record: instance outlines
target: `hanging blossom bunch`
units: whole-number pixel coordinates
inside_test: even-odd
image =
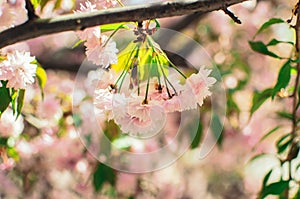
[[[217,80],[210,76],[211,70],[202,67],[197,74],[193,74],[188,77],[184,74],[169,60],[167,56],[151,36],[156,30],[157,27],[153,28],[149,28],[149,20],[144,27],[139,22],[133,33],[138,37],[126,47],[118,56],[118,64],[113,64],[108,71],[101,75],[101,79],[98,80],[94,94],[94,104],[96,108],[95,112],[97,117],[101,119],[113,120],[120,128],[123,133],[129,134],[135,136],[150,136],[160,131],[163,127],[166,120],[166,114],[173,112],[180,112],[197,108],[202,105],[205,98],[211,95],[210,89]],[[178,79],[174,79],[170,73],[171,67],[182,77]],[[89,76],[94,78],[99,71],[91,71]]]
[[[95,64],[104,68],[108,68],[110,64],[116,64],[118,59],[117,56],[118,50],[116,47],[116,43],[111,39],[107,36],[103,34],[101,34],[101,29],[98,25],[97,27],[86,28],[86,29],[77,33],[78,37],[83,41],[86,48],[86,55],[88,60]],[[96,4],[92,4],[89,0],[84,4],[80,4],[80,9],[73,12],[78,13],[88,13],[96,11]]]

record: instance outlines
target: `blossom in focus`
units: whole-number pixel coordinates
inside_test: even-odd
[[[95,37],[90,38],[86,41],[85,45],[86,47],[86,51],[87,59],[92,62],[92,63],[100,66],[104,68],[108,68],[110,64],[115,64],[119,61],[117,56],[118,50],[116,47],[116,43],[110,39],[110,38],[105,35],[95,35]]]
[[[10,87],[16,89],[14,90],[20,89],[24,89],[29,85],[34,83],[34,78],[36,74],[36,71],[37,65],[31,63],[35,60],[35,56],[30,56],[30,52],[25,52],[15,51],[7,54],[7,59],[1,62],[0,63],[0,80],[8,81],[7,85],[5,86]]]
[[[16,137],[20,135],[23,131],[24,127],[23,118],[21,115],[16,119],[16,118],[14,115],[12,110],[8,108],[8,109],[5,110],[1,116],[0,121],[0,137],[12,137],[10,136]]]
[[[163,127],[166,120],[166,116],[163,107],[157,104],[151,102],[147,104],[143,103],[143,97],[134,97],[128,99],[128,103],[126,107],[122,107],[125,108],[125,115],[120,115],[115,117],[115,122],[119,125],[121,130],[126,133],[136,136],[141,136],[139,135],[147,136],[152,135],[160,131]]]
[[[211,70],[205,69],[202,66],[197,74],[192,74],[188,79],[187,77],[186,82],[188,86],[192,91],[200,107],[203,103],[203,101],[206,97],[211,95],[211,91],[210,93],[209,88],[210,87],[216,82],[216,79],[212,77],[209,76],[211,72]]]

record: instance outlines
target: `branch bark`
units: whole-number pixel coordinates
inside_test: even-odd
[[[134,21],[138,21],[150,19],[177,16],[194,13],[205,13],[226,8],[234,4],[240,3],[247,0],[187,0],[183,1],[176,1],[142,5],[131,6],[119,8],[115,8],[88,13],[71,14],[60,16],[54,18],[29,20],[29,21],[25,23],[4,31],[0,33],[0,48],[22,41],[41,36],[65,31],[76,30],[82,30],[88,27],[99,25],[121,22]]]

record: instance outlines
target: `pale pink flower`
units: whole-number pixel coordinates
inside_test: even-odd
[[[78,37],[82,40],[86,40],[95,36],[99,38],[100,36],[100,27],[98,26],[94,27],[91,27],[87,28],[82,31],[78,31],[77,33]],[[96,5],[91,3],[90,1],[86,1],[85,4],[80,3],[80,9],[73,12],[76,13],[90,13],[96,11],[97,11],[96,6]]]
[[[108,68],[110,64],[116,64],[118,60],[117,53],[118,53],[118,49],[116,47],[116,43],[109,38],[105,35],[102,35],[100,38],[96,36],[88,39],[85,44],[87,48],[86,52],[87,58],[90,61],[94,64],[98,65],[104,68]]]
[[[33,84],[34,82],[34,78],[36,74],[36,70],[37,66],[38,65],[30,63],[35,60],[35,57],[31,56],[29,52],[23,52],[15,51],[7,54],[7,59],[0,63],[0,80],[8,80],[7,87],[10,87],[16,89],[25,89],[29,84]]]
[[[129,195],[133,194],[136,188],[137,182],[137,176],[133,174],[122,173],[118,173],[120,174],[117,176],[116,190],[117,189],[119,193],[123,193],[124,194]]]
[[[187,85],[192,91],[200,107],[203,103],[203,101],[206,97],[211,95],[211,91],[210,93],[209,88],[210,87],[216,82],[216,79],[212,77],[209,77],[211,70],[206,69],[203,67],[202,67],[197,74],[193,74],[185,80]]]
[[[9,108],[5,110],[1,116],[0,121],[0,137],[9,137],[14,136],[12,137],[17,137],[22,133],[24,128],[23,117],[20,115],[16,121],[16,116],[14,115],[12,110]]]
[[[101,1],[96,1],[97,7],[100,9],[105,9],[115,7],[119,4],[118,3],[116,0],[99,0]]]
[[[149,136],[154,135],[160,131],[163,128],[166,118],[165,112],[162,106],[152,103],[151,101],[147,104],[143,104],[143,97],[130,97],[128,101],[127,107],[123,107],[126,109],[126,114],[122,117],[114,117],[116,123],[119,124],[122,131],[131,135],[140,136]]]
[[[62,116],[62,112],[60,100],[55,97],[55,95],[47,95],[44,99],[38,103],[37,110],[37,115],[42,118],[48,119],[52,119],[56,118],[57,119],[61,117]]]
[[[0,2],[0,31],[2,31],[13,26],[16,20],[16,15],[14,11],[9,5],[8,3],[4,2]]]
[[[94,111],[98,119],[99,118],[107,118],[108,120],[113,119],[113,111],[112,113],[113,105],[113,92],[112,94],[108,88],[106,89],[99,89],[95,90],[94,95],[94,101],[95,109]]]

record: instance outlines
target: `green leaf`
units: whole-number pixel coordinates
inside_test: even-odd
[[[74,114],[72,115],[73,119],[73,122],[75,126],[75,127],[79,127],[82,123],[83,122],[81,116],[78,114]]]
[[[17,104],[17,110],[16,108],[17,117],[16,117],[17,119],[20,114],[22,110],[24,103],[25,91],[24,89],[20,89],[18,93]]]
[[[39,85],[41,91],[42,97],[44,96],[44,92],[43,91],[47,81],[47,76],[46,72],[37,61],[36,64],[37,62],[36,76],[38,81],[38,85]]]
[[[223,136],[222,132],[223,130],[223,126],[217,114],[213,113],[212,119],[211,122],[211,128],[213,136],[217,139],[217,142],[220,147],[221,145],[223,140]]]
[[[282,127],[280,126],[278,126],[274,128],[264,135],[256,144],[254,148],[256,148],[256,146],[268,137],[274,133],[280,128]]]
[[[130,67],[134,62],[137,57],[137,56],[139,49],[139,44],[133,43],[135,42],[130,42],[126,47],[126,48],[121,51],[118,55],[118,63],[116,64],[112,64],[111,67],[112,68],[117,72],[122,71],[126,69],[127,70],[129,69],[129,65]]]
[[[265,176],[263,180],[263,187],[267,187],[266,186],[271,175],[273,171],[273,169],[271,169]]]
[[[286,87],[289,83],[291,75],[291,68],[292,68],[290,64],[290,60],[288,60],[282,67],[279,72],[276,85],[275,85],[273,90],[272,99],[273,99],[276,94],[283,88],[287,88]]]
[[[291,120],[292,122],[293,118],[293,115],[291,113],[280,111],[279,112],[278,110],[277,115],[285,119]]]
[[[279,154],[283,153],[288,147],[291,144],[293,139],[291,138],[291,134],[287,134],[283,136],[276,142],[277,152]]]
[[[201,122],[200,120],[196,135],[193,138],[191,145],[191,149],[194,149],[198,147],[202,137],[203,131],[203,124]]]
[[[249,44],[252,50],[259,53],[270,56],[276,58],[281,59],[281,57],[272,52],[268,50],[267,46],[261,41],[249,41]]]
[[[101,32],[113,31],[119,29],[131,29],[126,25],[124,24],[128,24],[131,22],[121,22],[123,23],[118,23],[108,24],[102,25],[100,26]]]
[[[7,150],[8,157],[9,156],[11,157],[15,160],[19,160],[20,159],[19,154],[16,149],[12,147],[8,147]]]
[[[278,18],[273,18],[263,24],[256,33],[254,37],[260,33],[264,30],[268,28],[269,27],[274,24],[284,23],[286,22],[282,19]]]
[[[274,46],[281,43],[291,44],[293,47],[294,43],[290,41],[281,41],[274,38],[275,39],[273,39],[266,45],[269,46]]]
[[[264,187],[262,191],[261,190],[260,198],[262,199],[269,195],[280,195],[287,187],[288,189],[289,183],[289,181],[278,181],[280,182],[275,182],[268,185]]]
[[[4,137],[0,137],[0,148],[2,146],[6,147],[7,145],[8,138]]]
[[[253,113],[258,110],[261,105],[269,98],[271,97],[273,93],[273,89],[271,88],[267,88],[269,89],[266,89],[261,92],[255,92],[253,96],[252,102],[252,106],[250,111],[251,117]]]
[[[253,162],[257,160],[266,156],[268,156],[272,154],[262,153],[260,154],[258,154],[252,157],[248,162],[248,164]]]
[[[93,175],[93,183],[94,187],[97,192],[100,191],[104,184],[104,183],[108,183],[114,186],[116,181],[116,175],[113,169],[105,165],[106,164],[99,163],[96,169],[94,174]]]
[[[72,46],[72,50],[73,49],[77,47],[85,41],[83,40],[79,40]]]
[[[1,80],[2,86],[1,88],[0,86],[0,100],[1,98],[0,103],[0,118],[2,114],[6,109],[9,105],[11,101],[11,98],[9,93],[9,89],[7,88],[6,87],[6,82],[2,81]]]

